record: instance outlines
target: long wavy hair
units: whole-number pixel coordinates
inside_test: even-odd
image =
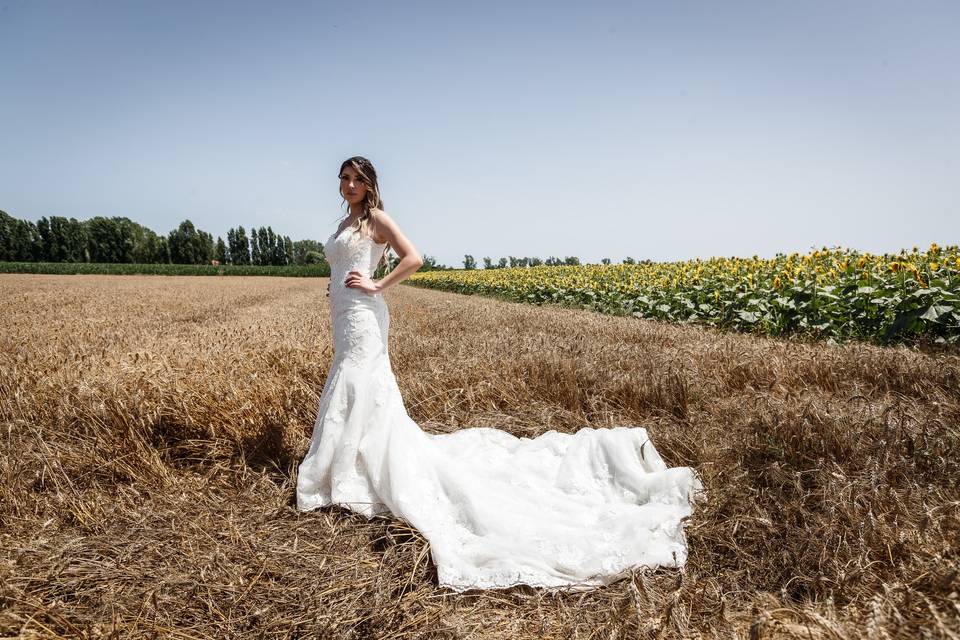
[[[358,234],[372,238],[373,234],[372,223],[370,217],[372,209],[377,208],[384,211],[384,204],[380,194],[376,170],[368,159],[361,156],[354,156],[342,162],[338,175],[338,180],[345,167],[350,166],[355,170],[367,188],[366,194],[363,204],[363,213],[354,225]],[[391,246],[387,243],[377,264],[377,269],[388,264],[387,259],[387,253]],[[349,216],[350,212],[349,204],[344,196],[342,204],[346,204],[347,209],[340,221]],[[340,193],[343,198],[342,187]]]

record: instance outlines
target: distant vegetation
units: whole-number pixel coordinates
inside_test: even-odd
[[[271,227],[252,228],[249,233],[241,226],[229,229],[226,243],[220,236],[215,241],[211,234],[195,227],[189,219],[164,236],[124,217],[94,217],[84,221],[59,216],[43,217],[37,222],[19,220],[0,210],[0,261],[13,262],[211,265],[281,266],[318,264],[325,261],[321,243],[314,240],[292,241],[289,237],[276,234]]]
[[[125,217],[94,217],[84,221],[59,216],[43,217],[37,222],[17,219],[0,210],[0,272],[73,274],[78,273],[123,274],[329,276],[330,269],[325,256],[322,242],[309,239],[292,241],[289,236],[278,234],[269,226],[247,230],[242,226],[228,229],[226,241],[198,228],[188,219],[166,235],[161,235]],[[449,269],[430,256],[424,256],[424,263],[420,270]],[[375,277],[394,268],[400,259],[390,253],[387,268],[376,271]]]
[[[262,266],[250,265],[168,264],[134,263],[6,262],[0,263],[0,273],[72,274],[129,275],[209,275],[310,277],[329,277],[330,268],[327,262],[323,262],[309,265]]]

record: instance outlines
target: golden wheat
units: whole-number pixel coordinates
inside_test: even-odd
[[[468,426],[496,426],[520,436],[622,424],[646,426],[668,465],[693,465],[704,479],[709,496],[687,525],[690,557],[684,570],[637,570],[632,578],[586,594],[547,594],[531,588],[453,594],[438,588],[425,539],[400,520],[365,518],[337,508],[297,513],[293,493],[296,467],[306,449],[332,353],[325,279],[3,275],[0,344],[0,635],[25,637],[620,638],[749,637],[753,638],[958,637],[958,540],[960,536],[960,356],[953,352],[768,339],[567,309],[535,307],[404,286],[389,290],[392,362],[409,412],[428,432],[444,432]]]

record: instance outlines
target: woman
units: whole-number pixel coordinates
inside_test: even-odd
[[[637,566],[683,566],[687,552],[681,521],[692,512],[691,503],[703,490],[692,468],[667,468],[642,427],[582,428],[573,434],[548,431],[535,439],[521,438],[491,427],[472,427],[448,434],[428,435],[408,416],[390,364],[388,348],[389,312],[381,293],[416,271],[423,264],[419,253],[383,209],[375,170],[367,159],[357,156],[344,161],[340,170],[340,192],[349,205],[349,218],[324,244],[331,269],[330,300],[335,355],[323,391],[309,449],[297,472],[297,505],[302,512],[337,503],[367,516],[392,515],[415,527],[428,539],[440,584],[459,592],[472,588],[502,588],[520,584],[577,591],[615,582]],[[382,279],[373,282],[371,275],[384,260],[388,246],[397,250],[401,262]]]

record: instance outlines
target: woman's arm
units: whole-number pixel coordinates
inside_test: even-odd
[[[401,259],[398,265],[384,277],[375,283],[380,292],[399,283],[417,271],[423,264],[423,259],[412,243],[407,238],[388,214],[381,210],[373,209],[370,216],[373,221],[373,233],[384,242],[388,242]]]

